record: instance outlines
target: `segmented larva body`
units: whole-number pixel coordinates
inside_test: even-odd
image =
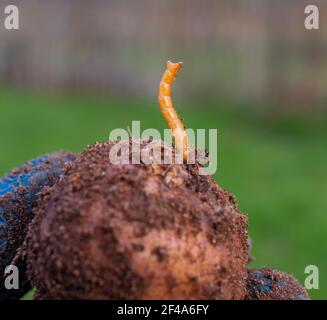
[[[172,84],[175,78],[179,71],[182,67],[182,62],[175,63],[168,61],[166,65],[166,69],[161,79],[159,86],[158,94],[158,98],[160,109],[165,120],[169,128],[172,132],[173,137],[174,141],[177,151],[183,155],[183,160],[187,161],[189,150],[189,140],[183,124],[176,112],[171,99]]]

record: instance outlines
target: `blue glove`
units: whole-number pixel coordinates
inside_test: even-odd
[[[268,268],[262,268],[260,269],[248,270],[247,289],[247,293],[246,300],[308,300],[310,299],[306,291],[293,276],[292,276],[280,271]]]
[[[42,156],[31,161],[16,169],[0,178],[0,299],[18,299],[30,289],[30,285],[27,279],[25,272],[26,267],[24,261],[18,261],[16,264],[19,270],[19,290],[12,289],[8,291],[4,286],[5,276],[3,276],[6,266],[10,265],[18,250],[24,241],[28,225],[33,217],[33,209],[37,204],[38,196],[43,187],[47,186],[50,187],[60,178],[66,163],[74,162],[76,156],[69,153],[60,152]]]

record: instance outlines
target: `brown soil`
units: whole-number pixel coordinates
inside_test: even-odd
[[[29,229],[26,246],[29,275],[37,289],[39,299],[227,299],[243,299],[246,292],[245,284],[247,275],[246,265],[248,258],[247,217],[238,211],[235,198],[221,188],[208,176],[197,175],[200,165],[109,164],[109,152],[115,142],[95,144],[82,153],[76,161],[68,167],[65,174],[55,188],[50,188],[43,192],[36,215]],[[172,148],[157,140],[157,146],[163,149]],[[141,141],[141,148],[145,147],[150,141]]]

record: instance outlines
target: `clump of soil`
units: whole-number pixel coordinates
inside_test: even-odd
[[[246,300],[308,300],[309,298],[306,290],[299,283],[294,277],[285,273],[280,271],[268,268],[264,268],[260,269],[248,270],[247,289]]]
[[[9,290],[4,287],[4,272],[6,267],[13,264],[13,260],[24,240],[26,235],[28,225],[33,217],[33,209],[36,205],[39,193],[45,186],[51,186],[58,180],[64,169],[65,164],[74,160],[75,156],[72,154],[61,152],[45,155],[31,161],[7,174],[0,179],[0,299],[15,299],[19,298],[30,289],[30,283],[27,278],[25,273],[26,269],[25,263],[18,258],[14,263],[19,271],[19,290]]]
[[[28,272],[38,292],[38,298],[42,299],[243,299],[246,293],[245,285],[247,276],[246,264],[248,260],[247,227],[247,217],[240,212],[233,196],[221,188],[208,176],[198,175],[200,165],[176,164],[172,165],[156,164],[110,164],[109,153],[115,142],[93,144],[68,167],[64,176],[55,187],[44,191],[29,230],[25,248],[28,264]],[[161,141],[151,141],[163,151],[173,148]],[[151,140],[141,140],[141,151],[149,144]],[[126,141],[130,149],[132,140]]]

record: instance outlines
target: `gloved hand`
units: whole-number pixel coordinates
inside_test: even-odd
[[[297,280],[292,276],[280,271],[268,268],[263,268],[259,269],[248,270],[247,289],[247,295],[244,300],[308,300],[310,299],[305,288],[301,286]]]
[[[25,237],[28,225],[33,217],[33,209],[37,204],[38,196],[43,187],[50,187],[56,183],[63,171],[65,164],[74,161],[76,156],[70,153],[60,152],[56,153],[44,155],[31,161],[3,176],[0,180],[0,299],[18,299],[30,289],[30,285],[25,274],[26,267],[24,261],[18,260],[15,264],[19,270],[19,290],[12,289],[10,290],[6,289],[4,284],[6,275],[4,273],[6,266],[10,265]]]

